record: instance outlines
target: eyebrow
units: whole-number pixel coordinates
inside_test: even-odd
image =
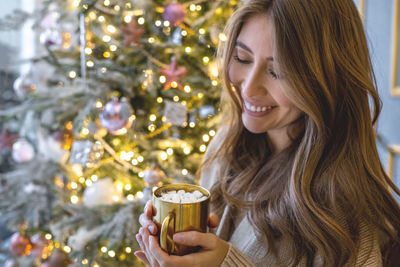
[[[236,41],[235,45],[236,47],[240,47],[245,50],[252,54],[253,54],[253,52],[248,46],[243,43],[239,41]],[[272,61],[274,61],[274,58],[272,57],[268,57],[265,59]]]

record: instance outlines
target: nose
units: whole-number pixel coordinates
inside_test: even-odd
[[[242,94],[246,95],[248,97],[263,95],[265,95],[267,92],[265,85],[263,69],[259,66],[255,65],[250,69],[249,68],[249,72],[244,74],[244,78],[242,82]]]

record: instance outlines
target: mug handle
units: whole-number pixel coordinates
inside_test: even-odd
[[[170,254],[173,252],[175,244],[174,243],[173,239],[169,236],[168,235],[168,231],[170,223],[175,220],[175,218],[174,213],[170,212],[168,216],[166,216],[162,223],[160,235],[160,242],[161,248],[169,254]],[[170,252],[168,249],[168,240],[171,244],[171,247]]]

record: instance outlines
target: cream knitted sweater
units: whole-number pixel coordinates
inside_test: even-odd
[[[220,266],[225,267],[272,266],[276,267],[283,266],[279,264],[279,259],[286,259],[291,252],[288,241],[282,240],[278,241],[277,247],[278,253],[277,257],[267,252],[267,248],[257,240],[255,231],[245,215],[238,220],[232,208],[227,206],[224,211],[218,227],[216,231],[216,235],[230,243],[230,248],[223,262]],[[365,225],[361,225],[361,240],[356,262],[355,266],[363,266],[377,267],[382,266],[382,260],[380,250],[378,235],[374,229]],[[200,180],[200,184],[204,187],[210,189],[215,182],[219,175],[220,166],[219,162],[213,162],[208,167],[203,169]],[[209,146],[205,158],[209,157],[218,147],[224,134],[221,130],[214,138]],[[313,266],[322,266],[321,260],[316,256]],[[307,267],[306,262],[304,258],[297,267]]]

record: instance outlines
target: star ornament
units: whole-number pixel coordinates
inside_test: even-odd
[[[175,82],[176,83],[178,88],[182,90],[182,85],[178,83],[178,81],[187,75],[187,69],[184,67],[178,67],[177,63],[175,59],[173,59],[171,63],[169,68],[160,70],[161,74],[163,74],[166,78],[166,80],[164,84],[164,89],[168,90],[172,87],[172,83]]]
[[[135,19],[132,19],[130,23],[122,26],[121,25],[121,29],[125,38],[124,43],[125,46],[131,46],[129,45],[134,44],[138,45],[141,37],[145,31],[145,29],[143,28],[138,27],[138,25]]]
[[[5,130],[0,136],[0,151],[7,147],[10,149],[12,149],[12,146],[14,142],[18,139],[18,136],[14,135],[13,135],[7,130]]]

